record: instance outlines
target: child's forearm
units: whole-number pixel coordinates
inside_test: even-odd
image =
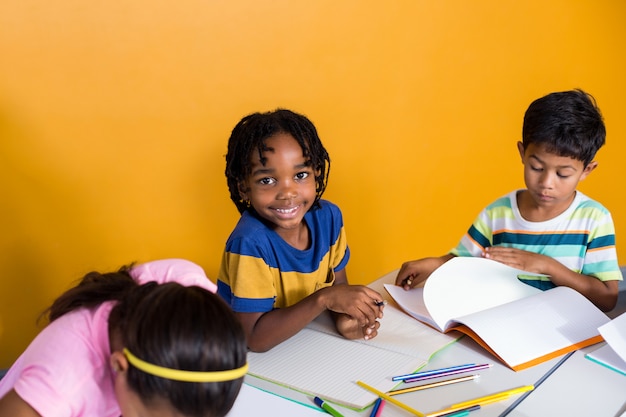
[[[585,296],[600,309],[604,311],[612,310],[616,306],[618,291],[618,282],[603,282],[594,277],[576,273],[555,259],[545,255],[513,248],[493,246],[486,249],[484,256],[515,268],[548,276],[554,285],[570,287]]]
[[[248,341],[248,346],[251,351],[258,352],[263,352],[268,350],[291,337],[297,333],[322,313],[325,309],[323,302],[319,294],[316,292],[298,303],[292,306],[286,308],[276,309],[262,314],[248,313],[239,313],[238,315],[244,326]]]
[[[579,292],[587,298],[601,310],[606,312],[611,310],[616,306],[618,295],[618,281],[610,281],[604,282],[594,277],[577,273],[572,271],[556,261],[553,261],[559,265],[551,269],[549,275],[552,282],[558,286],[567,286]]]

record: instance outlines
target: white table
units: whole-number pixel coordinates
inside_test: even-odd
[[[465,337],[435,355],[423,370],[434,369],[466,363],[491,363],[494,367],[476,372],[481,375],[477,380],[399,395],[395,398],[424,413],[434,412],[456,403],[524,385],[538,385],[535,390],[525,394],[518,394],[506,400],[486,405],[481,409],[470,413],[471,417],[487,417],[505,415],[518,417],[555,416],[606,416],[610,417],[621,416],[626,410],[626,377],[592,362],[584,357],[584,351],[578,351],[571,355],[555,359],[519,372],[515,372],[501,363],[469,337]],[[264,392],[250,386],[245,386],[228,417],[247,417],[251,415],[280,417],[309,416],[324,416],[313,403],[312,398],[304,394],[255,377],[246,376],[246,383],[262,388]],[[382,413],[382,417],[410,417],[408,412],[388,403]],[[388,275],[368,285],[383,294],[389,303],[393,303],[383,288],[383,284],[390,282]],[[370,410],[357,411],[335,406],[345,417],[356,417],[369,416]],[[587,350],[595,349],[600,345],[587,348]]]

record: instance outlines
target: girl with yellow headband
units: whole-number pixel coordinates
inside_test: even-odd
[[[0,416],[136,417],[143,416],[221,417],[228,413],[239,391],[247,368],[245,335],[233,313],[215,293],[215,287],[199,266],[187,261],[173,259],[153,262],[109,273],[90,272],[77,285],[58,298],[48,310],[50,322],[34,340],[0,381]]]

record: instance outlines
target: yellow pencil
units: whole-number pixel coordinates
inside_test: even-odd
[[[484,404],[486,401],[503,396],[510,396],[519,393],[530,391],[534,389],[534,385],[527,385],[496,393],[486,396],[477,398],[463,402],[454,404],[449,408],[458,408],[467,407],[467,406]]]
[[[362,381],[357,381],[356,383],[363,388],[375,394],[391,403],[392,403],[401,408],[419,417],[424,417],[424,414],[420,412],[397,400],[391,396],[380,391],[375,388],[370,386]]]
[[[477,398],[453,405],[448,408],[433,412],[426,415],[425,417],[437,417],[457,411],[462,411],[462,410],[472,406],[483,406],[495,402],[507,400],[512,395],[523,392],[529,391],[534,389],[534,385],[527,385],[501,392],[482,397]]]
[[[506,400],[510,397],[508,394],[501,394],[503,395],[494,396],[486,400],[481,401],[480,403],[463,406],[453,406],[437,411],[426,414],[426,417],[437,417],[454,413],[455,412],[460,412],[471,408],[476,406],[481,407],[490,403]]]

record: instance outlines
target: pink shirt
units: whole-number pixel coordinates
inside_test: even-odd
[[[64,315],[51,323],[38,334],[0,382],[0,398],[12,389],[41,415],[47,417],[119,417],[121,413],[113,389],[113,376],[109,365],[110,349],[108,335],[108,318],[114,302],[106,302],[93,309],[80,309]],[[148,263],[136,266],[130,273],[138,283],[153,281],[161,283],[173,281],[188,286],[196,285],[215,292],[216,286],[206,276],[201,267],[189,261],[178,259],[167,259]]]

